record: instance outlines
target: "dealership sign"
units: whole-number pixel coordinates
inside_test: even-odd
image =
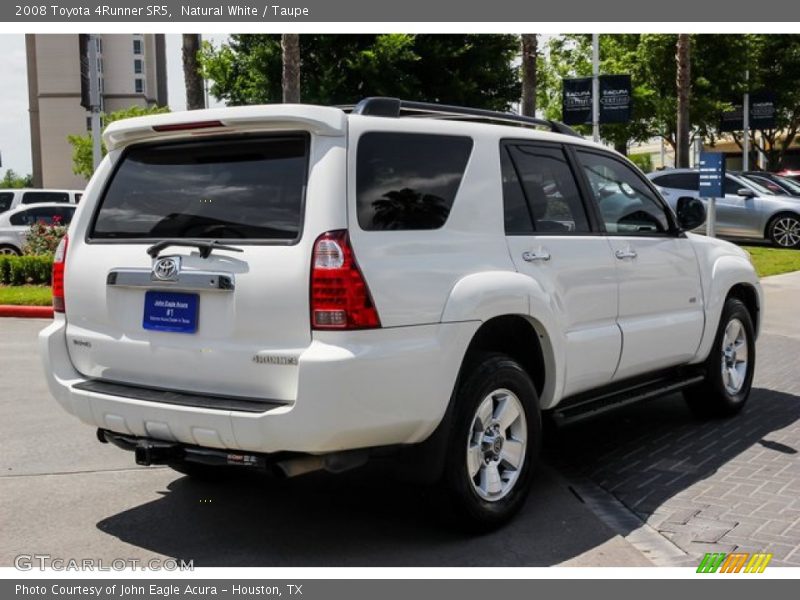
[[[776,102],[774,93],[764,91],[750,94],[750,104],[749,125],[751,129],[773,129],[776,125]],[[744,130],[743,107],[743,101],[732,102],[732,110],[723,112],[720,125],[720,131],[729,132]]]
[[[599,120],[600,124],[613,123],[625,123],[631,120],[632,100],[632,92],[631,79],[629,75],[601,75],[599,79],[600,96],[599,103]],[[592,124],[592,77],[563,79],[562,106],[563,123],[571,125]]]

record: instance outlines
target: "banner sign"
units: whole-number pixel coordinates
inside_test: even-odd
[[[720,198],[724,196],[725,167],[725,154],[720,152],[701,152],[699,162],[699,196],[702,198]]]
[[[770,129],[775,128],[776,101],[774,92],[762,91],[750,94],[750,129]],[[743,116],[743,99],[732,102],[732,109],[722,113],[720,127],[720,131],[727,132],[742,131],[744,127]]]
[[[599,80],[600,98],[599,124],[618,123],[625,123],[630,121],[632,108],[632,88],[630,75],[600,75]],[[592,77],[566,79],[563,80],[562,101],[562,119],[565,124],[571,125],[592,124]]]
[[[632,109],[632,88],[630,75],[601,75],[599,79],[600,95],[600,111],[599,120],[600,124],[613,123],[626,123],[630,121]]]
[[[570,125],[592,124],[592,77],[563,79],[562,100],[562,119],[565,124]]]

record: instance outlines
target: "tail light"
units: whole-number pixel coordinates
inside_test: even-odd
[[[52,270],[52,299],[54,312],[65,313],[64,288],[64,276],[66,256],[68,244],[68,237],[66,234],[61,240],[55,252]]]
[[[323,330],[344,330],[377,328],[381,326],[379,317],[373,302],[366,282],[358,266],[346,230],[338,230],[322,234],[315,242],[312,261],[310,292],[311,323],[312,329]]]

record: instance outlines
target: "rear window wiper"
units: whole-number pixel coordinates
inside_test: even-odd
[[[205,259],[209,257],[213,250],[224,250],[236,252],[243,252],[242,248],[222,244],[215,240],[209,241],[194,241],[193,240],[162,240],[151,246],[147,250],[148,255],[153,258],[157,258],[161,251],[168,247],[174,246],[185,247],[190,247],[197,248],[201,257]]]

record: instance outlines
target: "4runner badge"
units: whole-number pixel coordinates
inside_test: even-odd
[[[165,281],[177,281],[180,271],[180,257],[164,257],[156,260],[152,269],[152,275],[154,279]]]

